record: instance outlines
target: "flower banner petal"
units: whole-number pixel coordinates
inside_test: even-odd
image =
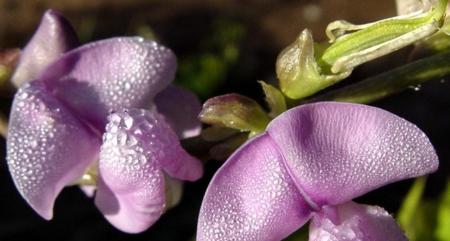
[[[155,103],[159,113],[163,114],[178,136],[182,139],[198,136],[201,131],[201,123],[198,116],[201,110],[201,104],[198,98],[190,91],[174,85],[171,85],[157,95],[155,99]]]
[[[284,161],[273,142],[266,134],[254,138],[235,152],[219,170],[215,175],[210,183],[205,195],[200,212],[197,235],[197,241],[225,241],[229,240],[266,241],[281,240],[299,228],[309,219],[312,210],[300,193],[285,167]]]
[[[133,233],[144,231],[160,218],[166,207],[165,184],[163,168],[181,148],[176,135],[165,122],[164,117],[155,112],[137,109],[130,109],[125,111],[120,111],[110,115],[100,155],[99,172],[101,179],[97,191],[96,204],[108,220],[115,226],[123,231]],[[176,166],[177,171],[191,167],[186,164],[186,166]],[[191,172],[197,175],[198,169]]]
[[[353,202],[349,202],[335,207],[327,207],[321,212],[314,215],[310,224],[309,241],[358,241],[362,240],[379,241],[405,241],[409,240],[390,214],[381,207],[357,204]]]
[[[82,116],[95,124],[98,128],[103,129],[106,124],[106,118],[109,113],[125,108],[147,108],[156,94],[162,90],[173,80],[176,68],[176,59],[171,50],[153,41],[148,41],[138,37],[123,37],[121,38],[113,38],[88,44],[67,53],[45,70],[42,76],[48,87],[56,97],[62,100]]]
[[[17,87],[24,83],[35,79],[46,67],[58,58],[64,53],[78,45],[78,40],[74,31],[69,22],[60,15],[55,10],[48,10],[44,15],[38,29],[30,41],[21,53],[20,61],[11,80]]]
[[[52,219],[54,201],[62,188],[80,178],[90,163],[96,159],[100,147],[99,138],[96,136],[71,114],[68,109],[56,100],[43,88],[42,84],[36,81],[22,86],[15,97],[11,112],[7,142],[7,160],[10,172],[18,190],[26,200],[44,219]]]
[[[286,112],[271,122],[268,128],[268,132],[280,149],[296,180],[318,205],[330,204],[334,205],[343,203],[381,186],[400,180],[423,175],[435,171],[438,166],[438,159],[432,145],[424,133],[415,125],[397,116],[381,109],[364,105],[332,102],[323,102],[296,107]]]

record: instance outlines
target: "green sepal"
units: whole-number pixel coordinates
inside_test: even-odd
[[[204,128],[201,133],[201,137],[206,141],[211,142],[221,141],[239,133],[239,131],[235,129],[227,128],[229,127],[217,126],[209,126],[211,127]]]
[[[283,94],[280,90],[273,86],[264,82],[265,81],[259,81],[263,90],[265,94],[265,99],[270,109],[269,117],[274,118],[282,113],[287,110],[287,107],[285,98]]]

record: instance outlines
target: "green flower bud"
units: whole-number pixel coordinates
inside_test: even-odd
[[[204,103],[203,108],[199,116],[202,122],[213,125],[222,126],[240,130],[241,131],[249,131],[251,135],[259,133],[265,130],[266,127],[270,120],[267,114],[257,102],[250,98],[236,94],[225,94],[227,95],[218,96],[210,99]]]
[[[282,92],[291,99],[300,99],[311,95],[322,89],[323,89],[347,77],[352,71],[348,71],[337,74],[323,75],[321,69],[315,60],[313,39],[311,33],[307,28],[297,37],[296,41],[283,50],[278,57],[276,65],[276,72]]]

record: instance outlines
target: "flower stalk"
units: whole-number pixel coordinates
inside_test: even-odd
[[[450,74],[450,51],[448,51],[443,53],[434,55],[430,57],[424,58],[373,77],[371,77],[357,83],[332,91],[326,93],[317,97],[307,100],[300,103],[328,100],[357,103],[369,103],[399,92],[411,86],[418,86],[430,80],[442,78]]]

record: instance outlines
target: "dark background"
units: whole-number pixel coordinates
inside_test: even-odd
[[[225,0],[206,1],[192,0],[145,1],[141,0],[72,0],[60,1],[52,0],[42,1],[0,0],[0,48],[23,47],[35,30],[41,16],[46,9],[51,8],[58,10],[72,22],[83,42],[115,36],[143,34],[149,36],[155,36],[177,54],[180,67],[176,82],[195,90],[203,100],[215,95],[231,92],[236,92],[250,96],[263,104],[263,97],[256,80],[275,81],[275,62],[277,54],[305,28],[312,29],[316,40],[324,40],[324,29],[331,20],[344,19],[356,23],[364,23],[395,15],[395,5],[393,0],[318,0],[314,1],[298,0],[255,0],[251,1]],[[0,166],[0,241],[25,240],[65,240],[69,241],[90,240],[194,240],[197,216],[203,194],[210,178],[220,165],[220,161],[209,161],[206,166],[206,175],[199,182],[186,184],[185,193],[180,205],[168,211],[157,223],[144,233],[135,235],[125,234],[115,229],[103,218],[90,199],[85,196],[76,187],[66,188],[56,202],[54,219],[48,222],[39,217],[24,201],[14,187],[4,159],[5,153],[2,147]],[[438,153],[441,165],[440,170],[429,178],[426,194],[428,198],[435,198],[444,187],[449,173],[450,101],[450,80],[432,80],[417,91],[412,88],[373,104],[399,115],[416,124],[428,134]],[[403,181],[383,188],[361,197],[356,201],[383,206],[393,214],[397,210],[412,181]],[[386,71],[404,63],[411,47],[358,68],[349,80],[344,81],[343,85]],[[0,103],[3,113],[7,114],[12,96],[2,95]],[[5,143],[2,138],[0,145],[4,147]]]

